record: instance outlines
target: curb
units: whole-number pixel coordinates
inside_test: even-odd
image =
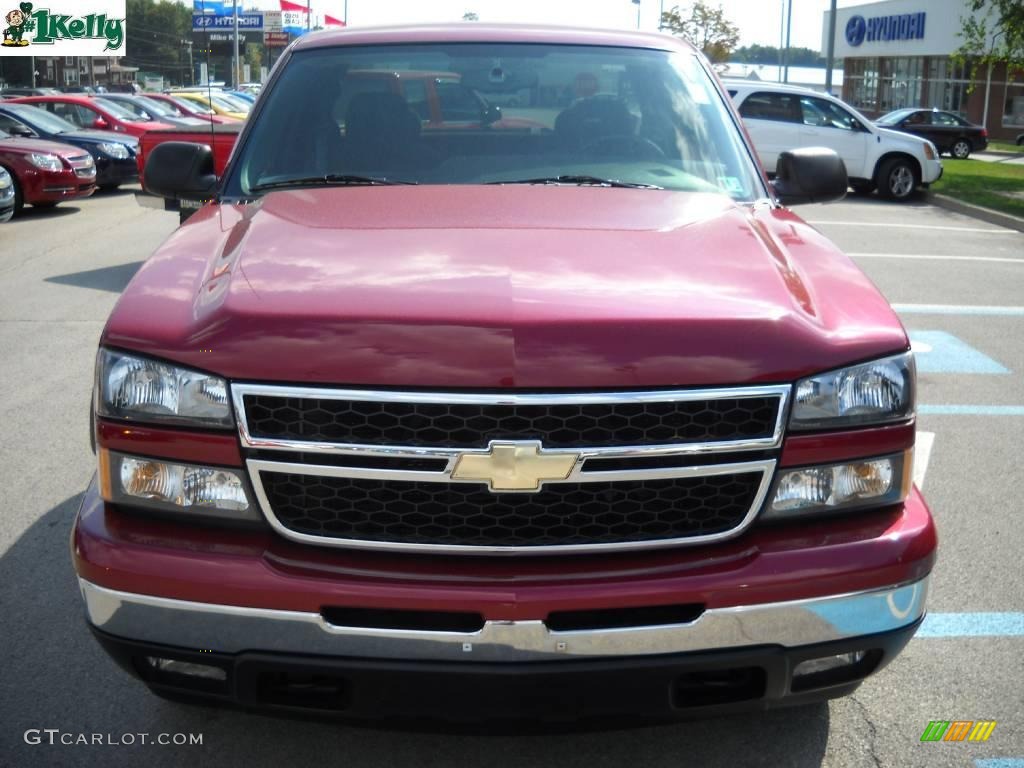
[[[1024,233],[1024,218],[1001,212],[988,208],[964,202],[948,196],[932,192],[929,196],[932,202],[937,206],[993,224]]]

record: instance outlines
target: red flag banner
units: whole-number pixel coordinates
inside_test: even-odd
[[[280,4],[280,10],[282,11],[307,13],[307,7],[294,2],[290,2],[289,0],[279,0]]]
[[[333,26],[340,27],[345,27],[347,24],[343,21],[334,17],[325,14],[324,19],[324,25],[327,27]]]

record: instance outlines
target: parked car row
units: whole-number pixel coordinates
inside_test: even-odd
[[[84,129],[36,105],[10,102],[0,102],[0,128],[15,139],[41,139],[71,145],[87,151],[96,163],[97,185],[100,189],[112,189],[138,180],[136,157],[138,150],[138,140],[134,137],[107,131]]]
[[[97,189],[110,189],[139,181],[144,159],[139,138],[152,133],[154,144],[177,138],[199,141],[212,131],[219,136],[209,142],[217,144],[226,158],[255,98],[249,91],[230,93],[219,89],[183,90],[169,93],[105,94],[63,93],[51,88],[5,89],[0,102],[0,221],[8,220],[26,205],[45,207],[91,195]]]

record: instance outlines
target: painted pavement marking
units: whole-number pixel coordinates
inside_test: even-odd
[[[928,373],[1008,374],[1010,371],[998,362],[951,334],[940,331],[909,331],[919,373]]]

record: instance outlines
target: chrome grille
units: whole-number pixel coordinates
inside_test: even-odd
[[[771,438],[774,430],[780,400],[773,396],[682,401],[524,404],[391,402],[259,395],[246,395],[245,406],[250,434],[259,437],[327,442],[446,447],[486,447],[490,440],[539,440],[548,448],[570,447],[644,445]]]
[[[493,493],[480,485],[460,483],[401,482],[296,474],[288,472],[262,472],[260,482],[278,520],[290,530],[314,536],[373,541],[447,546],[524,547],[605,544],[713,535],[735,528],[744,519],[756,496],[762,477],[761,472],[618,482],[548,484],[539,493]]]
[[[91,155],[85,154],[68,157],[68,162],[74,170],[77,177],[82,178],[89,178],[95,176],[96,172],[95,163]]]
[[[537,553],[648,548],[702,543],[736,535],[750,524],[762,505],[774,472],[790,390],[788,386],[643,392],[559,394],[484,394],[350,390],[232,384],[232,396],[253,486],[266,518],[283,536],[308,543],[363,548],[470,553]],[[563,468],[557,476],[545,475],[535,485],[493,486],[477,474],[455,471],[461,458],[490,457],[511,446],[530,446],[526,454],[561,457],[556,463]]]

